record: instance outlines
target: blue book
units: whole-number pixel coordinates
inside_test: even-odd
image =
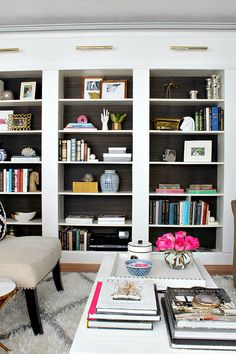
[[[188,225],[189,223],[189,201],[185,200],[183,204],[184,204],[183,209],[183,225]]]
[[[9,190],[7,191],[12,192],[13,190],[13,171],[10,167],[9,172]]]
[[[213,106],[212,108],[211,106],[211,130],[214,131],[218,131],[219,129],[219,110],[217,106]]]
[[[170,203],[169,206],[169,219],[168,223],[171,225],[175,224],[174,223],[174,209],[175,203]]]

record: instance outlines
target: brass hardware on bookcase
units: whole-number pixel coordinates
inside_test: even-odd
[[[187,51],[190,50],[208,50],[208,46],[196,46],[180,45],[174,45],[170,47],[173,50]]]
[[[109,50],[113,49],[113,46],[111,45],[78,45],[77,47],[76,45],[76,50]]]
[[[0,53],[11,52],[18,52],[21,50],[18,48],[0,48]]]

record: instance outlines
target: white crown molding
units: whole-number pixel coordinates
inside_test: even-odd
[[[181,30],[223,30],[232,31],[236,30],[236,23],[229,23],[207,22],[124,22],[120,23],[88,23],[48,24],[26,25],[10,25],[0,26],[0,32],[4,33],[15,32],[39,32],[63,31],[104,30],[164,30],[174,30],[172,29]]]

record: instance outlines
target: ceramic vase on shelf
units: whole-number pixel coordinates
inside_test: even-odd
[[[165,260],[167,264],[168,264],[170,268],[175,269],[181,270],[186,268],[186,267],[190,262],[192,260],[192,256],[191,252],[186,252],[166,252],[165,255]]]
[[[0,149],[0,161],[5,161],[7,158],[7,153],[5,149]]]
[[[103,174],[101,175],[100,180],[100,184],[102,192],[117,192],[119,187],[119,176],[116,172],[115,170],[105,170]]]

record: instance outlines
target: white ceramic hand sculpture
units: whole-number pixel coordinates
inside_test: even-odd
[[[108,109],[103,109],[103,113],[101,115],[102,126],[102,130],[108,130],[108,123],[109,117],[109,113]]]

